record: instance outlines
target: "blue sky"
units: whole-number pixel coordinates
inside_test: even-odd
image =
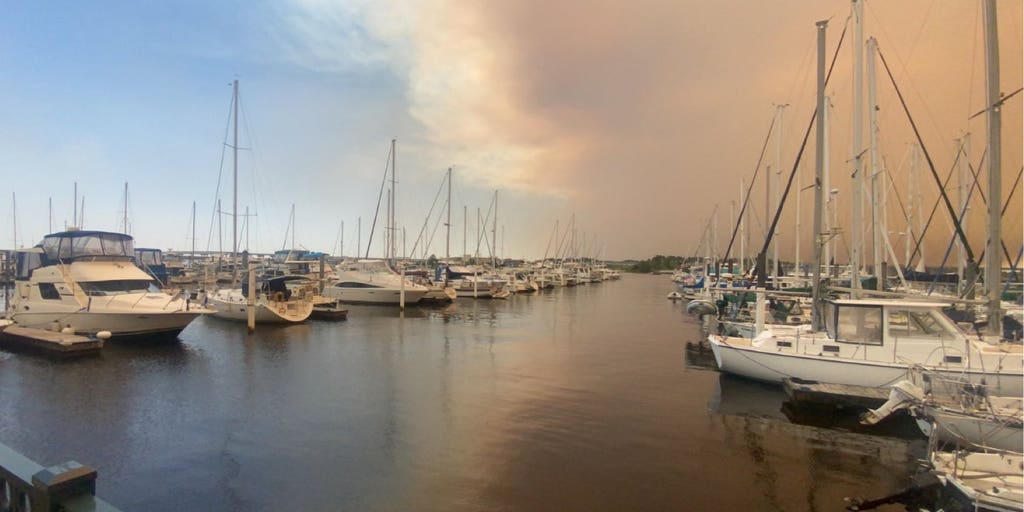
[[[11,5],[0,24],[2,122],[3,171],[17,197],[19,244],[33,245],[47,230],[48,199],[53,198],[56,227],[72,222],[73,182],[85,200],[86,228],[119,230],[123,211],[123,183],[129,183],[129,224],[140,245],[183,248],[188,245],[191,202],[197,201],[199,248],[207,245],[231,92],[230,81],[241,80],[241,145],[252,149],[240,153],[239,207],[259,212],[250,240],[253,250],[274,250],[284,244],[290,206],[296,204],[298,246],[331,251],[344,219],[348,252],[354,252],[357,217],[363,216],[365,244],[391,137],[397,137],[400,180],[399,210],[408,231],[418,231],[445,168],[427,168],[419,159],[404,159],[403,147],[422,138],[423,127],[409,116],[403,80],[388,57],[389,46],[371,39],[355,20],[336,15],[323,27],[293,6],[247,2],[124,2],[97,9],[92,5],[70,2]],[[456,183],[456,206],[488,207],[490,190]],[[226,155],[221,207],[230,211],[230,153]],[[341,28],[348,32],[335,41],[324,41],[319,34]],[[230,238],[230,218],[225,218],[225,235]],[[411,247],[416,233],[408,233],[407,244]]]
[[[72,220],[73,182],[86,199],[85,228],[121,230],[124,182],[129,182],[129,225],[140,246],[189,248],[191,202],[197,202],[198,248],[207,247],[233,80],[240,79],[243,114],[239,206],[259,213],[249,240],[252,250],[272,251],[284,245],[290,207],[296,204],[296,244],[314,250],[334,250],[340,221],[346,224],[346,253],[354,252],[357,217],[362,217],[365,243],[391,138],[398,138],[398,214],[411,248],[447,166],[455,166],[453,246],[462,249],[462,210],[468,208],[472,252],[477,207],[486,213],[494,190],[500,189],[499,212],[508,257],[543,256],[556,218],[564,229],[573,213],[593,252],[614,258],[691,253],[715,204],[724,230],[742,176],[748,179],[776,103],[791,103],[783,142],[785,167],[790,166],[813,100],[813,21],[832,16],[831,50],[849,10],[849,1],[752,3],[746,2],[562,2],[459,3],[448,0],[292,0],[276,2],[37,2],[9,3],[0,22],[0,176],[17,197],[18,245],[33,245],[48,231],[47,204],[52,197],[56,228]],[[982,69],[978,5],[912,0],[906,3],[868,2],[867,34],[877,36],[908,96],[940,168],[950,164],[952,139],[965,129],[973,132],[977,157],[984,137],[983,120],[965,121],[968,113],[980,109]],[[1004,90],[1008,93],[1021,85],[1020,2],[1000,0]],[[848,166],[849,62],[840,61],[830,93],[836,104],[833,167]],[[910,135],[890,91],[881,85],[883,150],[888,162],[903,161]],[[1020,100],[1006,106],[1006,188],[1020,164]],[[12,221],[0,224],[0,247],[13,245]],[[229,174],[223,175],[221,199],[230,208]],[[13,212],[9,192],[0,197],[4,220]],[[1020,241],[1020,214],[1007,227]],[[430,252],[444,252],[442,229]],[[906,169],[890,170],[901,184]]]

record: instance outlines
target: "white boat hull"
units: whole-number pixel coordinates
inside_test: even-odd
[[[101,331],[110,331],[113,337],[144,336],[170,336],[177,335],[194,319],[207,311],[203,310],[153,314],[148,314],[141,312],[101,312],[93,310],[88,312],[59,313],[55,312],[25,312],[14,314],[12,319],[18,324],[31,327],[46,328],[58,323],[61,327],[70,327],[78,334],[94,334]]]
[[[255,306],[255,322],[260,324],[287,323],[299,323],[308,319],[313,310],[313,300],[302,300],[276,301],[259,298]],[[237,295],[213,295],[208,298],[208,305],[216,311],[212,317],[233,321],[248,322],[248,300],[242,299],[239,291]]]
[[[924,418],[918,418],[917,423],[925,435],[930,437],[934,428],[937,438],[943,442],[967,447],[966,443],[992,449],[1020,452],[1024,447],[1024,436],[1019,420],[1014,424],[996,418],[959,413],[925,405],[920,408]]]
[[[779,352],[771,352],[760,349],[729,344],[726,337],[711,335],[709,339],[717,363],[721,371],[761,381],[780,383],[787,378],[797,378],[822,382],[870,387],[889,387],[906,377],[908,368],[907,362],[891,363],[838,357],[827,355],[820,356]],[[949,370],[942,368],[925,366],[928,370],[952,378],[963,376],[974,382],[985,380],[993,394],[1018,396],[1024,388],[1024,377],[1020,374],[1011,374],[959,369]]]
[[[401,293],[400,289],[382,288],[344,288],[331,286],[325,288],[323,293],[325,297],[336,299],[342,302],[352,304],[369,304],[400,305]],[[413,304],[419,301],[427,294],[428,290],[420,289],[406,289],[405,294],[405,305]]]

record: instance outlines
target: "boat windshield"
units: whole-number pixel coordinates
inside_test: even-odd
[[[131,236],[119,233],[113,233],[94,231],[73,231],[48,235],[43,240],[41,246],[48,260],[52,262],[71,260],[84,257],[135,257],[134,242]]]
[[[163,263],[161,250],[157,249],[136,249],[135,254],[137,262],[143,265],[150,266],[155,266],[164,264]]]
[[[82,282],[78,283],[85,294],[89,296],[108,296],[132,293],[159,292],[159,289],[149,280],[115,280],[113,281],[100,281]]]
[[[890,334],[896,336],[923,337],[934,337],[951,338],[955,335],[948,331],[945,325],[929,311],[897,311],[889,311],[888,328]]]

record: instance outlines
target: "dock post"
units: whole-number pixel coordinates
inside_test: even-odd
[[[322,295],[324,291],[325,283],[325,261],[326,255],[321,254],[319,260],[319,294]]]
[[[755,329],[755,336],[760,335],[763,330],[764,332],[765,322],[765,303],[766,293],[761,292],[756,294]]]
[[[405,278],[404,265],[400,265],[400,275],[401,279],[400,288],[400,313],[404,313],[405,305]]]
[[[256,306],[255,295],[256,291],[255,290],[256,281],[255,276],[256,265],[253,263],[249,263],[248,268],[248,276],[247,319],[248,333],[254,333],[255,329],[255,310]]]

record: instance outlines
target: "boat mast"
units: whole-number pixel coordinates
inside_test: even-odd
[[[815,236],[814,240],[812,294],[813,301],[812,310],[812,330],[817,332],[821,327],[821,310],[820,306],[821,292],[820,288],[821,270],[821,256],[826,234],[822,229],[822,220],[823,196],[826,192],[823,186],[824,167],[825,115],[825,99],[824,95],[825,77],[826,29],[829,21],[825,20],[816,23],[817,29],[817,43],[818,57],[817,62],[816,135],[815,182],[815,192],[813,226]]]
[[[883,246],[883,238],[886,234],[886,223],[884,206],[881,202],[882,195],[880,191],[880,175],[885,171],[881,169],[880,162],[878,139],[877,97],[875,60],[877,51],[877,40],[871,36],[867,41],[868,58],[867,62],[868,78],[869,149],[870,155],[871,179],[872,231],[872,241],[874,273],[876,277],[876,290],[884,290],[887,268]]]
[[[739,253],[739,274],[745,274],[745,267],[744,263],[745,259],[745,239],[746,235],[745,230],[746,218],[740,218],[739,235],[739,240],[740,244]],[[741,177],[740,182],[739,199],[742,203],[744,199],[744,193],[745,189],[744,184],[744,179]]]
[[[73,218],[73,226],[78,228],[78,203],[77,186],[77,182],[74,182],[74,195]]]
[[[492,238],[491,242],[492,248],[491,252],[492,258],[492,267],[496,267],[497,253],[497,213],[498,191],[495,189],[494,196],[494,216],[492,220]]]
[[[863,242],[862,230],[863,214],[863,194],[865,182],[863,164],[863,107],[864,101],[863,94],[864,39],[863,30],[863,0],[853,0],[854,35],[853,46],[854,55],[852,125],[852,149],[853,170],[852,174],[854,178],[852,200],[852,235],[850,260],[851,274],[851,288],[857,290],[861,289],[860,272]],[[855,292],[854,297],[860,296]]]
[[[128,183],[126,180],[124,187],[124,201],[123,224],[124,234],[129,234],[128,223]]]
[[[968,186],[968,177],[970,162],[970,132],[963,134],[959,141],[960,161],[958,176],[958,197],[961,215],[965,215],[967,208],[967,197],[966,190]],[[958,236],[956,239],[957,249],[958,296],[962,296],[966,286],[965,279],[966,259],[964,245]]]
[[[236,264],[238,243],[237,242],[237,215],[238,203],[237,199],[238,193],[238,164],[237,160],[238,146],[238,138],[239,82],[236,78],[233,82],[233,122],[234,126],[233,145],[233,204],[232,217],[233,221],[232,230],[232,286],[237,281],[238,275],[238,269]]]
[[[392,139],[391,143],[392,163],[392,172],[390,202],[390,224],[391,234],[389,249],[389,257],[394,261],[396,253],[396,235],[395,237],[396,225],[395,207],[396,199],[396,186],[397,182],[396,177],[397,158],[396,149],[396,139]]]
[[[446,260],[450,258],[450,246],[451,224],[451,197],[452,175],[452,167],[448,168],[447,184],[448,188],[447,193],[448,196],[447,201],[446,236]]]
[[[12,211],[13,229],[13,233],[14,239],[13,246],[16,250],[18,248],[17,237],[17,230],[16,207],[16,194],[12,190]]]
[[[196,203],[197,202],[193,201],[192,210],[192,240],[191,263],[190,267],[195,267],[195,244],[196,240],[195,236],[196,226]]]
[[[795,214],[794,237],[794,260],[793,273],[795,277],[800,277],[800,270],[801,264],[800,255],[801,207],[801,181],[804,169],[803,160],[799,165],[797,176],[797,193],[795,199]]]
[[[776,178],[775,182],[773,203],[777,208],[780,201],[780,197],[782,164],[782,149],[783,119],[784,109],[790,104],[786,104],[776,105],[778,130],[776,134]],[[773,236],[773,276],[779,276],[779,236]]]
[[[997,336],[1002,335],[1000,306],[1001,292],[1001,209],[1002,203],[1001,180],[1001,112],[999,86],[1000,74],[996,7],[995,0],[985,0],[983,4],[983,14],[985,26],[986,70],[986,88],[988,143],[988,237],[986,251],[988,258],[985,268],[984,280],[988,305],[988,320],[989,334]]]
[[[822,170],[820,180],[820,185],[825,204],[821,235],[828,237],[822,242],[823,262],[827,276],[832,276],[835,269],[832,264],[834,240],[835,234],[833,230],[837,223],[833,221],[835,213],[835,197],[830,182],[830,114],[832,106],[830,97],[825,97],[825,107],[822,113],[823,127],[822,140],[818,149],[823,155]],[[817,245],[818,232],[816,231],[814,244]]]

